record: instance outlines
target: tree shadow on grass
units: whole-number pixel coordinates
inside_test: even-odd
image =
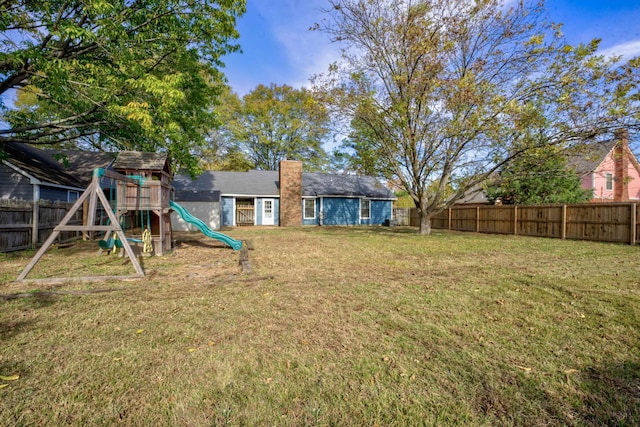
[[[563,396],[542,389],[540,384],[525,389],[529,399],[536,399],[547,414],[547,420],[557,420],[557,425],[578,426],[633,426],[640,425],[640,365],[635,362],[623,362],[612,366],[598,367],[587,367],[577,373],[567,374],[567,381],[573,388],[572,396]],[[527,420],[535,424],[535,418],[531,418],[531,413]]]
[[[594,367],[585,369],[579,376],[580,381],[579,388],[584,394],[584,404],[576,410],[581,424],[594,426],[609,425],[623,426],[640,425],[640,364],[636,362],[624,362],[611,366],[598,368]]]

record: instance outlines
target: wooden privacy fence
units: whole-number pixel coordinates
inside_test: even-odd
[[[0,252],[17,251],[36,247],[43,243],[66,214],[72,205],[71,203],[50,203],[42,202],[35,204],[28,201],[0,200]],[[80,238],[82,233],[76,232],[64,232],[60,234],[59,243],[65,243]],[[82,224],[82,210],[73,219],[74,224]]]
[[[636,244],[640,243],[640,203],[594,203],[592,204],[525,206],[475,206],[471,207],[457,206],[444,211],[432,218],[432,228],[485,233],[510,234],[527,236],[544,237]],[[419,225],[419,218],[415,209],[411,211],[411,225]]]

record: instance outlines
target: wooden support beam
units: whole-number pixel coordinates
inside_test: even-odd
[[[111,225],[97,226],[99,225],[92,226],[67,225],[63,226],[58,226],[53,229],[60,231],[117,231],[118,227]]]
[[[100,175],[95,172],[92,181],[85,191],[78,199],[49,237],[22,272],[17,279],[17,281],[24,281],[27,275],[42,257],[62,231],[100,231],[115,232],[121,241],[124,250],[131,262],[139,277],[144,277],[145,274],[130,246],[116,216],[112,211],[109,203],[100,185]],[[79,208],[81,208],[87,198],[96,196],[101,201],[111,222],[110,226],[97,226],[93,225],[79,226],[67,225]],[[96,204],[94,200],[94,209]]]

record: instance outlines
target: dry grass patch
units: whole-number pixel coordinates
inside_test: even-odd
[[[354,425],[589,425],[640,423],[640,258],[637,247],[596,243],[451,233],[417,236],[410,229],[360,228],[238,229],[228,232],[235,238],[251,239],[255,248],[250,254],[255,273],[242,276],[238,266],[238,254],[198,235],[183,235],[174,254],[144,260],[148,279],[123,283],[68,284],[54,289],[63,291],[113,287],[113,292],[79,295],[49,295],[0,302],[0,376],[19,375],[16,381],[0,381],[0,419],[11,425],[47,424],[52,425]],[[0,255],[3,294],[50,289],[9,282],[29,260],[21,254]],[[84,259],[82,246],[52,252],[48,265],[79,263],[93,275],[98,268]],[[121,258],[111,269],[123,267]]]

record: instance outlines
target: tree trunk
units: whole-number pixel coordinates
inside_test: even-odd
[[[419,234],[422,235],[427,235],[431,234],[431,219],[425,212],[421,210],[420,213],[420,221]]]
[[[420,200],[416,203],[419,215],[420,220],[419,235],[426,235],[431,234],[431,218],[429,214],[428,216],[427,209],[427,198],[423,196]]]

